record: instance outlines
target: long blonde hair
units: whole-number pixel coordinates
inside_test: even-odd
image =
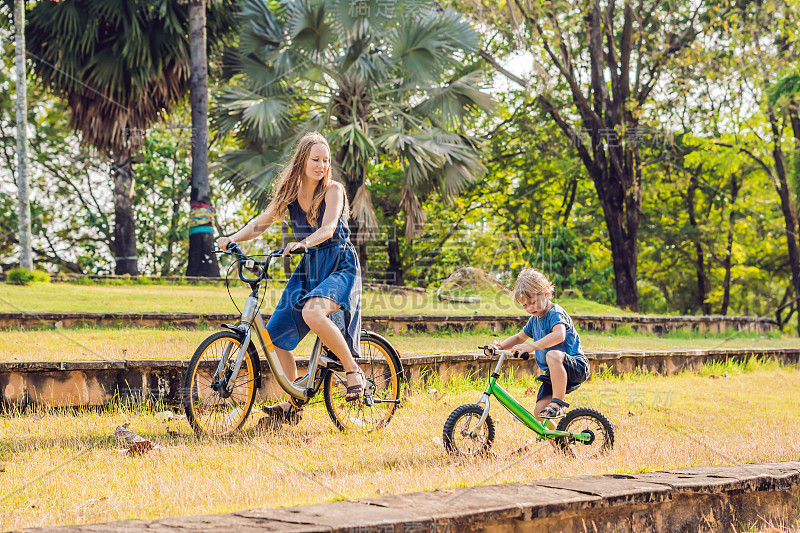
[[[304,135],[299,142],[291,161],[283,170],[277,180],[275,188],[275,196],[267,208],[278,220],[284,217],[289,205],[297,199],[301,180],[304,173],[311,149],[315,144],[322,144],[327,148],[330,156],[331,152],[330,147],[325,137],[317,132],[309,132]],[[333,176],[332,163],[315,188],[310,209],[306,215],[308,223],[316,226],[320,216],[320,207],[326,195],[328,185]],[[343,214],[349,215],[349,206],[346,193],[345,193]]]

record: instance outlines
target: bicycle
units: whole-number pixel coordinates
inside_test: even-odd
[[[335,426],[342,431],[372,431],[387,425],[400,403],[404,372],[398,352],[387,339],[375,333],[362,330],[360,343],[361,355],[355,360],[364,372],[367,381],[364,396],[353,402],[345,401],[347,382],[343,367],[336,356],[316,338],[308,363],[308,373],[292,382],[287,379],[276,353],[260,311],[259,290],[266,279],[270,261],[282,256],[283,250],[257,256],[246,256],[233,242],[224,253],[230,253],[237,257],[231,268],[238,263],[238,277],[252,289],[237,324],[221,324],[227,330],[214,333],[202,342],[192,356],[184,380],[182,402],[190,425],[198,435],[222,437],[232,435],[244,425],[253,407],[259,390],[264,388],[261,358],[265,357],[268,367],[277,383],[289,396],[290,402],[297,408],[306,406],[322,387],[325,407]],[[246,277],[244,269],[249,270],[254,277]]]
[[[522,353],[500,350],[492,346],[480,346],[487,356],[499,355],[499,359],[490,377],[485,391],[476,403],[459,406],[449,416],[445,423],[443,431],[443,443],[450,454],[471,456],[488,453],[495,438],[495,425],[489,413],[491,396],[495,397],[506,409],[524,425],[537,434],[537,440],[545,440],[552,439],[558,447],[571,457],[590,457],[606,452],[612,448],[614,443],[614,430],[608,419],[601,412],[587,408],[577,408],[570,411],[559,422],[556,429],[551,429],[537,419],[497,382],[500,376],[500,369],[506,357],[518,357],[526,361],[531,356],[526,352]],[[537,376],[538,381],[549,382],[549,376]],[[567,388],[567,393],[575,390],[579,385]]]

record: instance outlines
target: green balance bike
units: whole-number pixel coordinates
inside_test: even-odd
[[[608,419],[601,413],[593,409],[585,408],[577,408],[570,411],[559,422],[556,429],[549,428],[535,417],[497,382],[500,376],[500,370],[507,357],[518,357],[526,361],[531,356],[526,352],[521,354],[488,346],[480,346],[485,354],[491,357],[498,355],[499,359],[490,377],[485,391],[476,403],[463,405],[455,409],[448,418],[444,426],[443,435],[444,446],[451,454],[470,456],[488,453],[495,438],[495,425],[489,413],[492,396],[524,425],[537,434],[537,440],[553,440],[557,447],[564,451],[568,456],[585,458],[595,456],[606,452],[612,448],[614,443],[614,430]],[[549,376],[537,376],[538,381],[549,382]],[[570,392],[576,389],[577,385],[566,389]]]

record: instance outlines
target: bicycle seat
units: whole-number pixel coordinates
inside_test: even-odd
[[[551,381],[550,376],[543,374],[536,377],[536,380],[545,383],[552,385]],[[572,392],[581,386],[581,382],[573,385],[566,388],[566,393]]]

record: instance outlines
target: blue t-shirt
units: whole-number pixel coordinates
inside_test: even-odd
[[[532,315],[523,329],[523,333],[535,341],[538,341],[548,334],[552,332],[554,327],[558,324],[564,324],[566,329],[566,337],[561,343],[545,349],[536,350],[535,360],[538,366],[543,370],[547,370],[546,352],[552,350],[559,350],[574,356],[585,357],[580,342],[579,336],[575,329],[571,318],[562,307],[557,304],[553,303],[551,309],[541,318]]]

